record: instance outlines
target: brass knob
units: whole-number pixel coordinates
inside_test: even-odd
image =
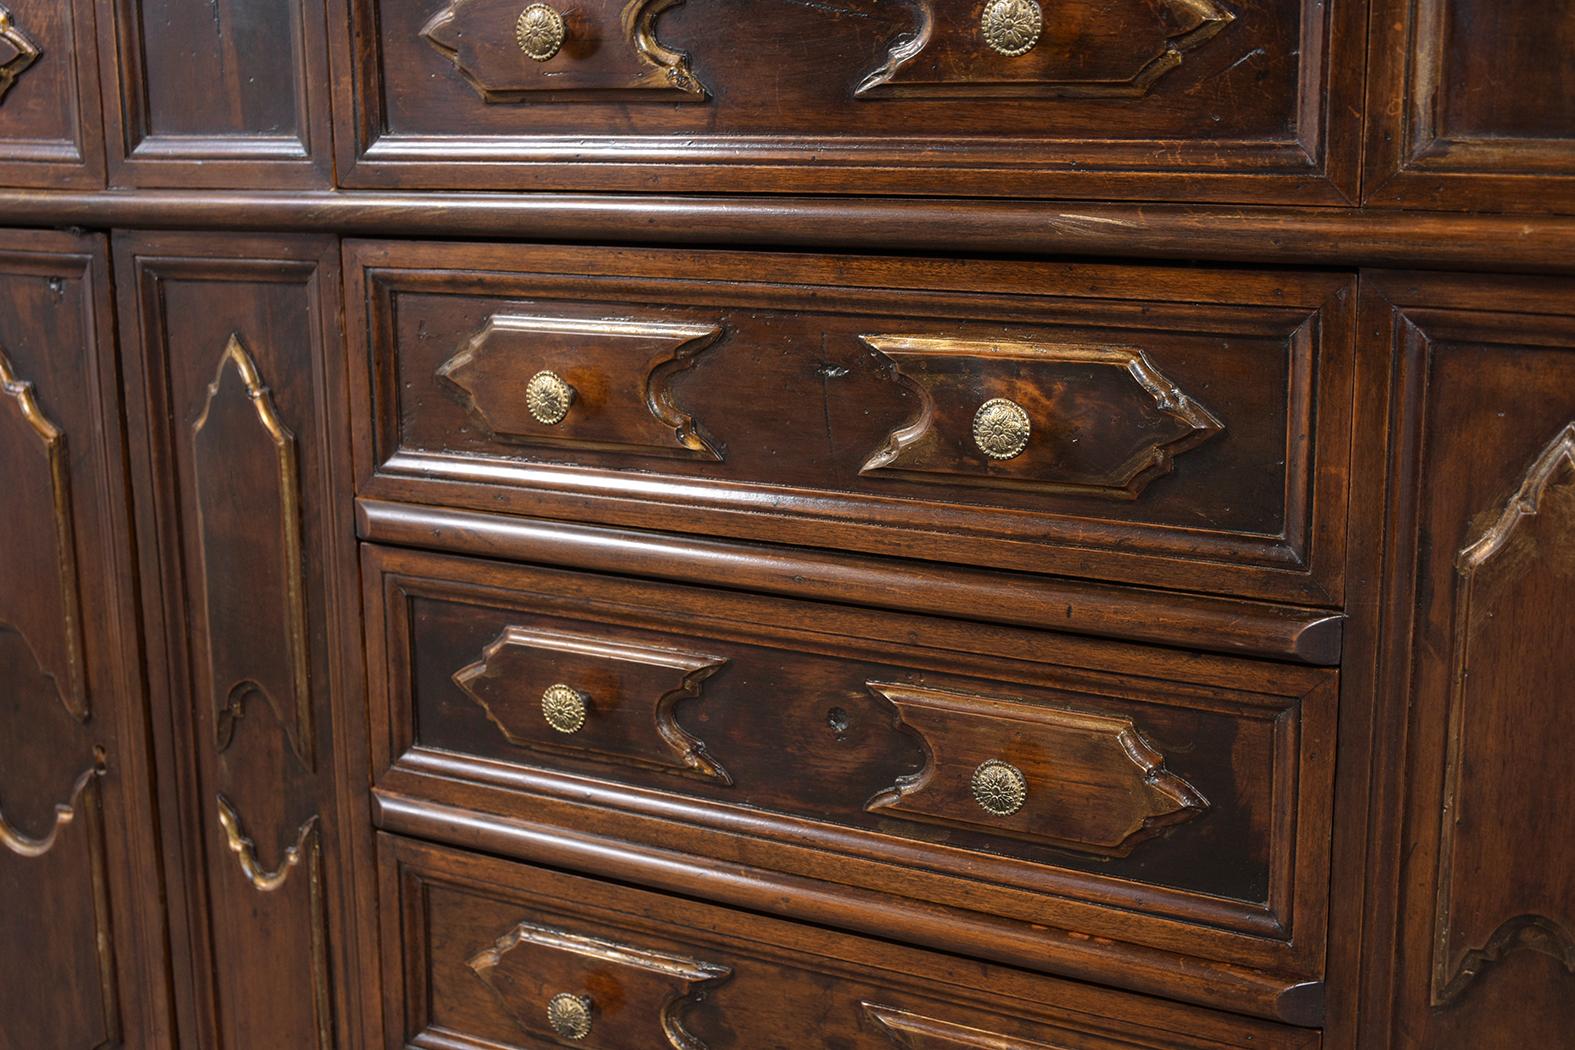
[[[581,1040],[590,1033],[592,1026],[592,1001],[589,997],[560,992],[548,1002],[547,1015],[549,1024],[558,1035],[568,1040]]]
[[[1028,414],[1018,403],[1005,398],[996,398],[985,402],[976,412],[973,422],[973,437],[978,448],[988,457],[999,460],[1009,460],[1020,454],[1026,447],[1031,430]]]
[[[975,799],[981,807],[990,813],[999,816],[1009,816],[1021,809],[1026,800],[1027,784],[1024,774],[1016,767],[1004,761],[991,759],[978,766],[971,779],[971,788]]]
[[[989,0],[984,9],[981,25],[985,40],[992,49],[1008,58],[1020,56],[1033,49],[1040,37],[1043,26],[1042,10],[1037,0]]]
[[[528,383],[526,390],[527,407],[533,418],[546,425],[556,425],[565,418],[576,396],[575,389],[554,372],[545,370],[535,374]]]
[[[518,46],[528,57],[538,62],[545,62],[556,56],[565,41],[567,33],[565,21],[558,11],[544,3],[533,3],[524,9],[516,22],[515,33]]]
[[[551,686],[542,694],[541,703],[544,718],[553,729],[561,733],[570,734],[577,732],[585,724],[588,709],[585,695],[566,684],[559,683]]]

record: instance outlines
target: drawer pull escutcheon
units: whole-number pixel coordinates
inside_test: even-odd
[[[546,425],[556,425],[565,418],[576,396],[575,389],[553,371],[545,370],[535,374],[528,383],[526,391],[527,406],[533,418]]]
[[[592,1027],[592,1001],[589,997],[560,992],[548,1002],[547,1013],[549,1024],[558,1035],[568,1040],[580,1040],[589,1035]]]
[[[998,816],[1010,816],[1021,809],[1026,800],[1027,784],[1024,774],[1014,765],[997,759],[990,759],[978,766],[971,779],[971,787],[975,799],[983,809]]]
[[[586,695],[565,684],[559,683],[551,686],[542,694],[541,705],[544,718],[553,729],[563,734],[573,734],[584,726],[587,715]]]
[[[1031,430],[1028,414],[1019,404],[1007,398],[994,398],[984,403],[974,415],[973,434],[976,445],[986,456],[998,460],[1009,460],[1020,454],[1026,447]]]
[[[1018,57],[1033,49],[1041,36],[1043,25],[1042,8],[1036,0],[991,0],[985,7],[980,23],[986,43],[994,50],[1005,57]]]
[[[538,62],[546,62],[558,54],[566,38],[566,27],[563,17],[551,7],[542,3],[534,3],[524,9],[516,22],[515,35],[520,49],[530,58]]]

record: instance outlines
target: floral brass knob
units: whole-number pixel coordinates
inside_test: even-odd
[[[526,393],[527,408],[534,419],[546,425],[556,425],[566,417],[576,395],[575,389],[554,372],[545,370],[535,374],[527,384]]]
[[[1017,402],[1004,398],[996,398],[985,402],[976,412],[973,422],[973,437],[978,449],[991,459],[1009,460],[1023,452],[1030,437],[1031,427],[1027,412]]]
[[[566,684],[559,683],[551,686],[542,694],[541,705],[544,718],[553,729],[563,734],[573,734],[585,725],[588,710],[585,695]]]
[[[1034,48],[1040,37],[1043,26],[1042,10],[1037,0],[989,0],[984,9],[981,25],[986,43],[995,51],[1007,57],[1021,56]]]
[[[544,3],[533,3],[524,9],[517,20],[515,28],[516,40],[521,50],[530,58],[538,62],[546,62],[557,55],[566,39],[567,31],[565,21],[558,11]]]
[[[589,1035],[592,1027],[592,1001],[589,997],[560,992],[548,1002],[547,1015],[549,1024],[558,1035],[568,1040],[580,1040]]]
[[[1027,784],[1024,774],[1016,767],[1004,761],[991,759],[978,766],[971,779],[971,787],[974,798],[984,810],[997,816],[1009,816],[1021,809],[1026,800]]]

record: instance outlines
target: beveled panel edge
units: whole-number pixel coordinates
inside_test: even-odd
[[[1110,940],[1095,942],[1083,935],[1046,926],[1027,929],[1019,923],[938,905],[904,901],[857,888],[833,887],[804,877],[778,874],[738,864],[698,865],[684,855],[661,848],[607,839],[569,829],[490,815],[377,789],[373,794],[374,822],[380,830],[568,869],[692,897],[699,890],[707,901],[886,938],[896,936],[921,947],[964,952],[987,960],[1304,1027],[1317,1027],[1323,1020],[1323,982],[1297,979]]]
[[[844,555],[738,541],[561,522],[364,499],[357,500],[357,533],[365,541],[758,591],[800,598],[928,613],[1185,648],[1284,659],[1319,666],[1338,665],[1345,617],[1335,612],[1227,598],[947,566],[895,558]]]
[[[1548,216],[1529,223],[1524,216],[1347,208],[985,201],[981,200],[704,196],[639,196],[620,194],[328,191],[55,191],[0,189],[0,223],[20,226],[228,230],[530,239],[618,243],[745,245],[757,248],[834,248],[1004,254],[1024,256],[1070,255],[1333,266],[1375,266],[1426,269],[1482,268],[1521,272],[1575,273],[1575,216]]]

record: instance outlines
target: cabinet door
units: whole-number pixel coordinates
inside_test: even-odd
[[[0,184],[9,187],[90,188],[103,186],[104,166],[95,44],[93,0],[0,0]]]
[[[104,115],[111,184],[118,186],[232,189],[326,186],[331,180],[327,48],[322,0],[102,0],[97,4],[104,89]]]
[[[161,879],[154,836],[133,592],[121,582],[133,579],[106,248],[102,238],[41,231],[0,231],[0,480],[6,491],[0,506],[0,919],[0,1047],[81,1049],[165,1042],[166,996],[160,913]]]
[[[1391,531],[1380,652],[1379,798],[1394,801],[1378,815],[1367,956],[1374,970],[1363,1015],[1372,1046],[1433,1050],[1566,1045],[1575,1026],[1575,783],[1568,770],[1575,743],[1570,684],[1575,678],[1575,282],[1506,278],[1388,275],[1364,281],[1367,337],[1380,341],[1394,363],[1388,508]]]
[[[332,239],[168,234],[118,236],[115,264],[129,356],[138,481],[144,492],[149,555],[162,588],[160,607],[149,613],[166,659],[153,675],[170,706],[172,765],[180,771],[182,872],[190,945],[188,1023],[195,1024],[194,1045],[231,1050],[363,1045],[340,990],[355,986],[349,834],[368,824],[366,813],[344,813],[336,789],[337,750],[355,741],[360,673],[353,645],[356,628],[352,524],[334,428],[346,427],[339,370],[337,245]]]
[[[1575,204],[1575,11],[1570,4],[1540,0],[1374,0],[1370,29],[1365,196],[1368,204],[1465,210],[1568,212]]]

